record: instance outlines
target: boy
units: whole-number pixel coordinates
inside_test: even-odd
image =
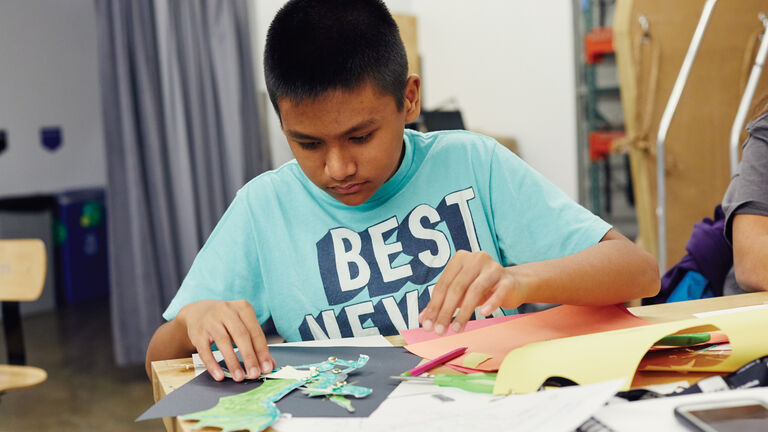
[[[209,348],[215,341],[236,381],[271,371],[274,365],[259,324],[272,317],[277,330],[287,341],[391,333],[420,325],[442,334],[448,326],[459,331],[471,316],[498,315],[525,302],[612,304],[655,294],[660,281],[654,259],[576,203],[492,139],[460,130],[427,135],[403,129],[420,114],[419,77],[407,75],[407,61],[395,22],[380,0],[293,0],[277,13],[268,33],[264,58],[267,87],[295,160],[254,179],[240,191],[199,254],[164,317],[169,321],[158,328],[147,350],[147,371],[151,361],[186,356],[197,350],[212,376],[219,381],[224,377]],[[245,368],[240,367],[231,344],[240,348]]]

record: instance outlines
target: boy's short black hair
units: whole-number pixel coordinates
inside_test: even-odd
[[[369,81],[383,92],[394,97],[398,110],[404,107],[404,94],[408,76],[407,58],[399,30],[387,7],[379,0],[291,0],[280,9],[271,24],[267,36],[264,57],[264,67],[266,84],[270,99],[279,117],[278,99],[287,98],[294,103],[317,97],[330,90],[343,89],[353,89]]]

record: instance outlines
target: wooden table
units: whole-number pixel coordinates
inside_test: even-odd
[[[693,318],[692,314],[702,312],[768,303],[768,292],[760,292],[740,295],[691,301],[629,308],[631,312],[637,316],[654,322],[666,322]],[[152,378],[153,392],[155,401],[159,400],[172,391],[194,378],[194,368],[191,357],[161,361],[152,362]],[[180,420],[176,418],[163,418],[167,431],[192,431],[193,422]],[[639,373],[632,385],[639,386],[644,384],[647,377]],[[400,336],[387,337],[395,345],[403,345],[404,342]],[[669,374],[667,378],[661,381],[681,380],[680,374]],[[692,381],[702,378],[704,374],[688,374],[687,377]],[[664,377],[661,373],[654,372],[654,377]],[[216,428],[206,428],[202,430],[216,431]]]

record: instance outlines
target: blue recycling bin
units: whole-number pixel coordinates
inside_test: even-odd
[[[57,288],[60,303],[75,304],[107,297],[109,292],[109,280],[105,196],[104,189],[83,189],[58,194],[53,234],[56,245]]]

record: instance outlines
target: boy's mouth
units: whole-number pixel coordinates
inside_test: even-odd
[[[365,182],[360,182],[358,183],[352,183],[344,185],[331,186],[330,189],[337,194],[346,195],[353,194],[357,192],[361,189]]]

